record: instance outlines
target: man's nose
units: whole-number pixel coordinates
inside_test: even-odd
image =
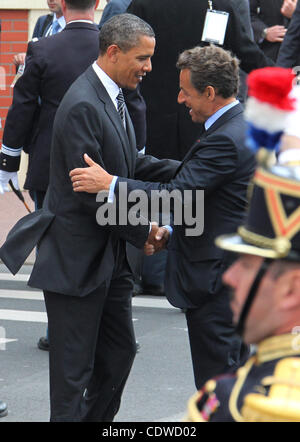
[[[152,70],[152,64],[151,59],[148,59],[145,63],[143,70],[146,72],[151,72]]]
[[[236,284],[236,280],[237,264],[235,263],[233,263],[224,273],[222,277],[223,283],[228,286],[232,288],[235,288]]]
[[[183,104],[185,101],[184,95],[180,89],[177,100],[179,104]]]

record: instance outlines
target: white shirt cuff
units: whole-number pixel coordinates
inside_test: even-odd
[[[108,203],[112,203],[114,202],[115,192],[114,193],[115,189],[116,182],[118,178],[118,176],[114,176],[111,183],[109,188]]]

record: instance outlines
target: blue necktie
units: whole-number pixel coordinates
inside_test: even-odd
[[[59,31],[61,27],[58,21],[57,20],[53,23],[52,28],[52,35],[53,35],[59,32]]]

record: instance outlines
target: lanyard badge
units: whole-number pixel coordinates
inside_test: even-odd
[[[224,42],[229,16],[229,13],[222,11],[218,11],[213,9],[212,0],[208,0],[208,4],[209,8],[207,11],[205,19],[202,37],[202,41],[220,45],[222,46]]]

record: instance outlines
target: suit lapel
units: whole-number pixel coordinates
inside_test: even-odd
[[[136,141],[134,128],[128,111],[126,105],[125,107],[125,113],[126,123],[127,133],[130,151],[129,159],[130,163],[129,173],[129,177],[134,177],[135,166],[136,150]]]
[[[104,104],[105,110],[116,130],[120,138],[121,143],[125,158],[129,173],[129,176],[132,176],[134,164],[133,165],[132,150],[130,142],[125,129],[123,125],[120,117],[111,99],[102,83],[94,71],[94,70],[91,66],[86,72],[89,79],[93,85],[99,98]],[[127,110],[126,112],[126,117],[129,118]]]

